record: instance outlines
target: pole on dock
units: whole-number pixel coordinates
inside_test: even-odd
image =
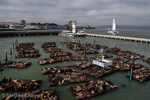
[[[6,60],[5,61],[9,60],[7,58],[7,51],[5,49],[5,54]]]
[[[1,59],[0,61],[0,68],[1,66]]]
[[[94,40],[94,46],[95,44],[95,38]]]
[[[58,44],[58,37],[57,39],[57,46]]]
[[[133,56],[134,56],[133,62],[134,62],[136,53],[136,49],[137,45],[135,43],[135,48]]]
[[[112,56],[113,48],[111,51],[111,58]]]
[[[133,68],[131,68],[130,76],[130,80],[132,80],[132,74]]]
[[[114,49],[115,47],[115,41],[113,47]]]
[[[135,43],[135,48],[134,53],[136,53],[136,49],[137,45]]]
[[[12,48],[10,44],[10,55],[12,55]]]
[[[1,59],[0,61],[0,71],[1,69]]]
[[[18,45],[18,40],[16,38],[15,43],[16,48]]]
[[[76,44],[74,44],[74,51],[76,51]]]
[[[14,43],[13,45],[13,52],[14,50]]]
[[[84,57],[85,55],[85,47],[84,49]]]

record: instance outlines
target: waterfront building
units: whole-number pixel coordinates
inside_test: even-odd
[[[12,29],[24,29],[24,25],[10,25],[9,28]]]

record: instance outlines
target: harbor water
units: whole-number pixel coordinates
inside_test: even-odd
[[[134,53],[135,45],[136,43],[137,47],[136,53],[144,55],[146,59],[147,58],[150,57],[150,44],[143,43],[139,42],[135,42],[120,40],[102,38],[92,37],[81,37],[75,38],[69,37],[65,37],[53,35],[38,35],[34,36],[30,35],[31,36],[16,36],[0,37],[0,58],[2,63],[6,62],[5,61],[5,50],[7,50],[8,60],[11,61],[29,61],[32,63],[29,67],[25,68],[2,68],[5,70],[0,72],[0,80],[2,80],[2,76],[4,76],[7,78],[11,77],[13,79],[30,79],[43,80],[39,89],[43,90],[47,89],[51,89],[55,87],[57,94],[59,100],[76,100],[76,99],[68,88],[69,86],[73,86],[81,84],[82,83],[77,83],[59,86],[53,86],[49,87],[48,85],[49,83],[48,79],[48,75],[43,75],[42,72],[42,68],[45,67],[65,66],[72,65],[82,61],[69,61],[56,63],[52,64],[40,65],[37,63],[37,59],[47,58],[49,57],[49,53],[45,53],[42,47],[40,46],[45,42],[56,42],[57,46],[57,47],[61,48],[66,52],[70,52],[74,54],[72,55],[81,55],[76,52],[68,48],[67,48],[65,44],[60,44],[60,42],[64,41],[68,42],[72,41],[73,42],[79,42],[79,40],[81,44],[87,43],[94,44],[94,39],[96,44],[99,44],[103,46],[113,47],[113,46],[115,42],[115,46],[121,48],[121,50],[129,50]],[[129,77],[126,77],[126,74],[128,71],[123,72],[119,71],[112,74],[103,77],[110,81],[115,85],[117,85],[119,89],[115,91],[111,92],[88,99],[89,100],[142,100],[149,100],[150,98],[150,80],[147,81],[143,83],[141,83],[133,79],[130,81]],[[35,43],[33,48],[39,49],[39,53],[42,55],[38,58],[15,58],[15,54],[17,54],[16,49],[14,52],[13,50],[13,55],[10,55],[10,51],[9,48],[11,44],[11,47],[17,38],[19,44],[20,43],[24,43],[31,42]],[[85,30],[85,32],[89,33],[106,35],[110,35],[125,36],[130,37],[145,38],[150,39],[150,30],[148,29],[119,29],[119,34],[113,34],[107,33],[108,29],[91,29],[89,30]],[[142,59],[137,59],[139,60],[135,60],[135,63],[141,64],[145,66],[150,67],[150,63],[143,62]],[[95,80],[97,79],[89,75],[86,76],[91,80]],[[3,92],[5,93],[0,93],[0,97],[7,94],[7,92]],[[80,70],[75,68],[76,71],[81,72],[85,72],[85,70]],[[96,55],[94,54],[86,54],[86,56],[90,57],[92,55]],[[112,59],[118,56],[114,54],[113,53],[113,58],[109,58]],[[20,93],[22,92],[18,92],[16,93]],[[57,42],[58,39],[58,44]]]

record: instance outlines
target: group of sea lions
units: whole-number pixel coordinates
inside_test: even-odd
[[[145,57],[143,56],[145,55],[137,54],[134,52],[133,52],[126,50],[122,50],[119,48],[114,47],[112,48],[104,49],[105,52],[111,52],[120,56],[125,56],[123,57],[127,58],[131,60],[135,60],[141,58]]]
[[[122,71],[129,71],[132,67],[134,69],[138,69],[144,67],[143,65],[134,63],[135,62],[126,62],[128,63],[123,63],[116,65],[119,66],[119,70]]]
[[[31,66],[31,62],[19,61],[8,61],[4,63],[3,62],[2,67],[6,67],[17,68],[25,68],[29,66],[30,64]]]
[[[56,44],[56,42],[44,42],[41,46],[41,48],[43,48],[45,52],[45,53],[56,52],[63,52],[63,50],[62,49],[57,47]]]
[[[90,49],[88,48],[87,48],[81,45],[81,43],[71,42],[67,42],[67,46],[65,46],[75,51],[85,51]]]
[[[150,79],[150,68],[146,67],[144,67],[137,69],[133,70],[132,74],[133,78],[139,81],[139,82],[143,82],[149,79]],[[130,72],[131,74],[130,70],[126,75],[129,77],[130,77]]]
[[[117,57],[112,60],[114,64],[116,64],[125,63],[129,61],[129,59],[127,58],[123,58],[125,57],[121,58],[123,57]]]
[[[85,72],[90,75],[95,77],[96,78],[100,78],[107,75],[115,72],[119,70],[118,68],[113,65],[110,66],[104,67],[102,67],[96,66],[92,68],[86,70]]]
[[[17,79],[15,80],[11,79],[11,77],[8,79],[4,78],[6,77],[4,75],[2,81],[0,81],[0,91],[3,92],[20,92],[25,91],[25,92],[33,90],[35,90],[40,86],[41,82],[41,80],[36,80],[22,79]]]
[[[43,76],[45,74],[51,74],[60,73],[71,72],[75,72],[75,69],[72,67],[75,67],[82,70],[83,69],[87,68],[92,67],[93,63],[92,65],[92,60],[88,60],[84,61],[77,63],[73,65],[65,66],[67,67],[62,67],[58,66],[49,68],[46,67],[42,68],[42,72]]]
[[[20,43],[16,48],[16,49],[18,53],[18,54],[14,56],[17,58],[31,58],[29,57],[34,58],[40,57],[39,50],[34,48],[33,49],[34,43]]]
[[[58,74],[52,74],[48,76],[49,82],[49,86],[61,85],[66,84],[76,83],[80,82],[84,82],[89,81],[89,80],[85,74],[83,73],[85,72],[74,72],[70,73],[72,72],[66,72],[68,73]]]
[[[75,67],[81,70],[84,69],[89,68],[93,66],[93,63],[91,59],[89,60],[84,61],[74,64],[76,65],[72,65],[72,67]]]
[[[42,72],[43,76],[45,74],[53,74],[58,73],[71,72],[75,72],[75,68],[74,70],[71,66],[63,67],[55,66],[57,67],[48,68],[44,67],[43,69],[42,67]]]
[[[56,47],[50,47],[48,48],[44,48],[45,53],[56,52],[63,52],[63,49]]]
[[[49,55],[51,58],[63,56],[72,56],[73,54],[69,52],[58,52],[54,53],[50,53]]]
[[[84,56],[67,56],[63,57],[58,57],[50,58],[38,59],[37,62],[42,65],[47,64],[55,63],[59,62],[70,61],[81,61],[88,60],[88,57]]]
[[[102,46],[98,44],[91,45],[90,43],[86,43],[82,45],[84,45],[95,49],[103,49],[101,48],[105,49],[109,47],[105,46]]]
[[[150,58],[146,58],[148,59],[142,59],[143,61],[148,62],[150,63]]]
[[[98,51],[94,50],[88,50],[84,51],[78,51],[79,54],[85,54],[83,53],[88,54],[95,54],[100,53]]]
[[[93,54],[100,53],[98,51],[94,50],[90,50],[90,49],[83,46],[79,43],[73,42],[67,42],[67,47],[74,50],[74,51],[78,51],[79,54]]]
[[[39,64],[46,64],[59,62],[66,61],[82,61],[82,62],[72,65],[65,67],[56,67],[48,68],[44,67],[42,70],[43,75],[44,74],[52,74],[48,76],[49,81],[49,86],[67,84],[79,82],[84,82],[89,81],[89,80],[86,75],[82,72],[75,72],[75,70],[71,67],[75,67],[81,69],[92,67],[92,60],[88,60],[88,57],[84,56],[73,56],[72,53],[68,52],[63,52],[63,50],[57,47],[55,42],[44,42],[41,47],[44,48],[45,52],[50,52],[50,54],[49,54],[51,58],[39,59],[37,60]],[[150,78],[150,69],[142,65],[131,62],[126,63],[127,61],[136,59],[144,57],[143,55],[138,54],[128,51],[123,50],[122,52],[120,48],[113,47],[115,48],[109,48],[105,46],[101,46],[98,44],[94,45],[88,44],[87,43],[83,45],[86,46],[96,49],[100,49],[103,48],[105,52],[111,52],[120,56],[124,55],[123,56],[127,58],[123,58],[119,57],[113,59],[113,61],[114,65],[108,66],[103,68],[97,66],[86,70],[86,73],[97,78],[100,78],[104,76],[115,72],[119,70],[123,71],[128,70],[132,68],[137,70],[133,70],[133,77],[141,82],[142,82]],[[113,86],[110,82],[104,79],[100,79],[98,80],[89,82],[78,86],[70,87],[69,88],[74,95],[79,100],[92,97],[101,94],[112,91],[117,89],[117,86]],[[10,78],[9,80],[4,77],[0,83],[0,91],[23,91],[27,92],[28,91],[37,89],[39,86],[41,81],[35,80],[13,80]],[[89,53],[98,53],[98,51],[94,50],[92,51],[88,49],[90,48],[84,47],[79,43],[73,42],[65,42],[66,45],[67,43],[67,47],[76,51],[77,51],[82,54]],[[18,54],[23,53],[27,55],[26,53],[37,53],[40,51],[37,49],[33,49],[34,43],[22,43],[16,48],[18,52]],[[57,97],[54,92],[47,91],[47,92],[39,90],[35,90],[30,94],[38,93],[44,96],[44,100],[45,98],[49,98],[52,100],[57,100]],[[5,62],[5,64],[3,65],[9,66],[24,67],[31,64],[31,61],[30,63],[18,62],[15,63],[10,61],[9,62]],[[94,59],[98,59],[101,58],[101,55],[97,55],[93,56],[89,56]],[[113,57],[108,54],[104,54],[105,58],[108,57]],[[6,97],[8,100],[13,97],[8,96],[10,97]],[[128,76],[130,75],[130,71],[127,75]],[[62,74],[57,74],[59,73],[64,73]],[[22,57],[24,56],[20,56],[18,57]],[[24,98],[20,98],[18,99],[22,99]],[[31,99],[35,99],[37,98],[33,98]]]
[[[34,91],[30,92],[26,92],[22,94],[15,94],[17,93],[14,94],[6,95],[1,98],[3,100],[58,100],[57,95],[55,91],[55,88],[47,90],[40,90],[38,89]]]
[[[104,55],[99,54],[98,55],[90,56],[90,58],[94,59],[98,59],[102,58],[103,55],[104,57],[105,58],[111,58],[112,56],[108,54],[102,54]]]
[[[73,94],[76,98],[78,100],[84,100],[84,99],[93,97],[99,95],[113,91],[118,89],[118,88],[117,86],[112,84],[111,82],[106,80],[107,79],[97,79],[99,80],[94,80],[87,83],[81,84],[76,86],[70,87],[68,87]]]
[[[56,42],[44,42],[41,46],[41,48],[47,48],[52,47],[56,47]]]

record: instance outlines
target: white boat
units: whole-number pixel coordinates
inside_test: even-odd
[[[67,30],[63,30],[61,33],[62,36],[69,37],[74,37],[74,35],[71,31]]]
[[[116,31],[116,23],[114,17],[113,19],[112,26],[112,30],[110,31],[107,32],[109,33],[118,33],[120,32]]]
[[[74,33],[75,38],[76,37],[82,37],[86,36],[86,33],[84,31],[80,31],[76,33]]]

